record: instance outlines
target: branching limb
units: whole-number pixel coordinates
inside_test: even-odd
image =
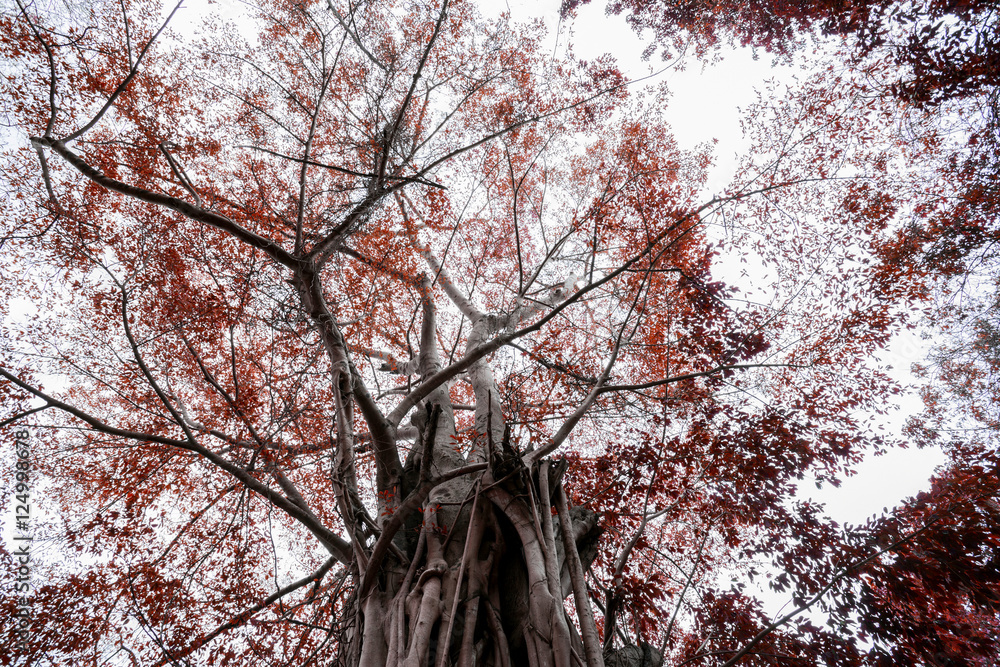
[[[408,209],[420,220],[422,225],[426,224],[420,212],[409,199],[404,192],[398,192],[395,197],[404,221],[404,228],[413,248],[420,254],[434,274],[434,282],[440,284],[445,293],[449,298],[469,320],[475,322],[486,314],[477,308],[467,297],[459,291],[450,274],[430,248],[420,242],[416,235],[416,230],[410,220]]]
[[[132,351],[134,361],[139,367],[149,386],[153,389],[157,396],[170,413],[174,421],[180,426],[189,442],[193,444],[198,443],[187,420],[178,412],[153,376],[145,362],[135,339],[132,334],[129,322],[127,303],[127,292],[125,286],[120,283],[121,297],[121,305],[123,329]]]
[[[382,361],[382,365],[378,370],[388,373],[399,375],[411,375],[417,373],[418,369],[418,359],[412,359],[406,362],[399,361],[395,356],[388,352],[383,351],[361,346],[349,345],[349,349],[352,353],[366,356],[370,358]]]
[[[587,667],[604,667],[603,653],[592,610],[589,600],[583,567],[573,536],[573,529],[568,510],[565,492],[561,483],[556,492],[556,506],[561,529],[562,538],[574,594],[574,600],[580,625],[585,651]]]
[[[511,342],[509,346],[520,351],[537,363],[545,368],[561,373],[580,382],[588,384],[595,384],[599,381],[597,377],[585,375],[572,370],[564,365],[550,360],[516,343]]]
[[[422,382],[387,416],[390,423],[397,424],[413,407],[436,387],[466,371],[478,361],[512,341],[539,330],[550,321],[593,291],[612,281],[651,254],[673,233],[680,229],[681,237],[700,223],[700,213],[719,204],[723,199],[715,198],[705,204],[681,217],[652,240],[636,254],[598,280],[590,283],[568,295],[564,299],[536,321],[517,330],[504,332],[488,342],[484,342],[474,349],[468,350],[462,359],[444,368]],[[669,240],[665,247],[669,248],[677,239]],[[663,252],[666,248],[660,248],[659,253]],[[689,225],[686,229],[682,228],[685,224]]]
[[[63,138],[62,142],[72,141],[83,135],[96,125],[124,91],[138,72],[140,64],[150,48],[182,5],[183,0],[177,4],[157,31],[140,51],[126,78],[121,82],[95,116],[83,127]]]
[[[395,424],[388,421],[374,401],[349,359],[346,342],[338,325],[326,302],[318,269],[307,262],[301,262],[295,273],[295,281],[304,309],[317,328],[334,372],[333,382],[338,385],[344,401],[356,401],[372,435],[376,466],[376,485],[380,492],[390,491],[397,487],[402,473],[402,467],[396,447]],[[353,428],[340,422],[338,432]]]
[[[43,180],[48,196],[49,202],[56,203],[57,201],[53,186],[52,184],[50,172],[46,157],[42,148],[35,145],[35,149],[38,156]]]
[[[358,513],[363,510],[359,498],[354,452],[353,433],[353,407],[351,393],[344,391],[352,382],[347,368],[345,373],[335,367],[333,376],[334,404],[337,427],[337,446],[334,453],[331,472],[331,479],[340,508],[341,517],[351,537],[351,542],[358,567],[364,570],[367,564],[367,556],[360,530]]]
[[[685,584],[678,596],[678,600],[664,634],[664,642],[659,653],[663,654],[679,613],[684,603],[686,594],[694,580],[696,575],[697,569],[701,562],[706,544],[710,535],[710,531],[707,528],[701,541],[690,572],[686,577]]]
[[[245,148],[262,152],[278,157],[310,166],[315,166],[332,171],[365,179],[375,179],[378,174],[357,171],[304,158],[299,158],[274,151],[260,146],[246,145],[238,145],[239,148]],[[405,184],[416,183],[444,190],[448,189],[444,185],[421,177],[397,175],[386,175],[384,179]]]
[[[384,181],[389,158],[389,149],[393,144],[399,132],[406,112],[409,106],[430,54],[436,42],[447,14],[448,0],[443,0],[433,31],[426,46],[419,62],[412,76],[412,82],[394,118],[387,134],[383,139],[383,148],[377,168],[377,182],[380,186]],[[422,176],[427,173],[426,169],[417,176]]]
[[[332,0],[328,0],[328,7],[341,26],[367,58],[375,65],[385,73],[389,73],[389,69],[371,53],[371,51],[364,46],[357,33],[347,22],[343,16],[334,5]],[[354,24],[352,12],[351,19],[351,24]]]
[[[558,449],[582,418],[589,410],[599,394],[602,387],[606,382],[617,360],[621,348],[622,340],[620,336],[613,349],[610,358],[597,382],[584,400],[572,414],[567,418],[548,444],[525,455],[525,465],[529,466]]]
[[[200,197],[183,168],[175,160],[169,152],[165,143],[160,143],[159,148],[166,158],[170,167],[172,172],[182,186],[194,197],[196,206],[201,208],[202,202]]]
[[[22,15],[29,26],[35,38],[42,46],[45,52],[49,71],[48,84],[49,108],[49,117],[46,124],[45,137],[51,136],[57,117],[59,109],[56,101],[58,85],[57,71],[52,47],[42,36],[36,25],[29,17],[22,0],[15,0]],[[50,197],[54,199],[49,181],[47,177],[47,165],[43,162],[43,175],[46,179]]]
[[[49,148],[55,152],[84,176],[101,186],[129,197],[173,210],[194,221],[203,223],[227,233],[250,246],[263,251],[272,259],[282,265],[290,268],[297,266],[298,260],[273,241],[248,230],[227,217],[191,204],[180,199],[127,184],[107,176],[91,166],[69,149],[63,141],[46,138],[32,137],[31,141],[34,146]]]
[[[429,169],[424,169],[414,176],[387,186],[386,180],[395,180],[386,175],[389,157],[389,149],[398,133],[404,117],[433,46],[440,32],[446,13],[448,2],[444,0],[433,33],[412,77],[412,82],[394,119],[382,139],[382,151],[375,170],[374,187],[364,199],[332,230],[306,253],[306,259],[310,261],[318,260],[340,244],[355,225],[385,197],[399,190],[408,183],[423,180],[430,185],[436,185],[425,179]]]
[[[242,468],[194,441],[173,439],[162,436],[125,430],[110,425],[84,411],[57,399],[22,381],[4,368],[0,368],[0,376],[10,381],[19,387],[46,402],[47,406],[56,408],[88,424],[96,431],[109,435],[139,442],[151,442],[193,452],[241,482],[245,487],[261,496],[299,522],[323,543],[333,556],[345,564],[351,562],[351,546],[342,538],[331,531],[297,505],[255,478]]]
[[[386,264],[386,263],[367,256],[347,246],[342,244],[339,249],[341,253],[357,260],[377,271],[383,273],[392,277],[415,289],[419,288],[421,282],[419,277],[410,275],[402,272]]]

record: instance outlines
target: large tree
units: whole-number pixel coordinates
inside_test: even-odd
[[[845,95],[870,109],[877,100],[885,115],[889,100],[897,102],[888,119],[875,124],[899,142],[926,145],[911,168],[918,173],[908,190],[887,193],[883,207],[895,213],[905,204],[913,209],[879,251],[886,276],[908,271],[920,274],[927,289],[938,296],[929,328],[943,340],[920,371],[932,381],[924,393],[930,410],[913,429],[919,441],[940,440],[936,432],[954,431],[942,426],[958,412],[994,433],[993,366],[988,348],[998,322],[993,294],[998,277],[996,245],[1000,237],[1000,161],[1000,32],[995,4],[984,0],[839,0],[723,2],[640,0],[614,0],[607,4],[607,12],[625,14],[633,28],[656,34],[648,50],[661,49],[664,57],[686,50],[719,56],[727,46],[743,45],[788,61],[801,58],[816,45],[827,51],[834,76],[816,77],[794,93],[811,99],[809,114],[836,123]],[[839,139],[847,146],[855,139],[857,127],[851,124]],[[588,0],[564,0],[563,13],[571,12]],[[775,127],[772,132],[781,135],[787,128]]]
[[[914,282],[878,273],[878,252],[890,238],[883,193],[822,164],[810,175],[788,151],[751,164],[729,192],[708,199],[700,192],[709,155],[679,151],[662,121],[663,91],[631,91],[609,59],[583,63],[542,48],[543,28],[482,19],[466,2],[264,2],[234,23],[212,18],[199,38],[171,33],[167,24],[182,8],[128,0],[44,6],[17,0],[2,15],[5,114],[11,146],[4,154],[2,424],[31,446],[31,498],[44,512],[36,523],[29,633],[8,629],[13,664],[431,664],[544,665],[774,663],[950,660],[971,665],[996,649],[987,628],[998,585],[987,571],[962,579],[950,563],[981,564],[994,517],[945,479],[934,491],[934,506],[980,517],[979,528],[959,527],[968,549],[945,560],[951,522],[922,498],[893,518],[844,532],[795,492],[802,477],[835,483],[870,448],[884,446],[859,416],[880,409],[892,385],[868,359],[904,321]],[[790,614],[768,621],[745,583],[765,570],[794,601]],[[892,614],[920,595],[934,600],[950,625],[915,616],[895,631]],[[899,586],[895,552],[917,572],[952,574],[962,585]],[[719,254],[748,261],[743,294],[711,277]],[[6,590],[1,613],[11,619],[26,607]],[[822,609],[832,629],[820,628],[801,614]],[[775,216],[795,212],[787,229]]]
[[[998,283],[997,243],[1000,238],[1000,111],[1000,27],[995,3],[982,0],[838,0],[722,2],[643,0],[611,0],[607,12],[624,14],[635,29],[656,34],[647,51],[661,50],[665,57],[686,50],[713,57],[738,44],[789,62],[808,57],[815,47],[826,53],[824,69],[788,91],[775,86],[756,111],[767,119],[758,125],[749,164],[762,162],[754,155],[801,154],[769,172],[773,183],[844,171],[846,164],[860,189],[879,197],[844,198],[841,218],[865,221],[888,232],[876,253],[875,280],[898,297],[923,304],[919,325],[934,342],[927,359],[912,368],[923,382],[924,412],[909,416],[905,434],[914,445],[938,447],[947,457],[927,494],[900,511],[905,516],[915,508],[950,515],[959,532],[949,528],[936,549],[922,549],[920,558],[900,558],[896,592],[882,612],[872,609],[875,635],[894,636],[901,646],[893,657],[896,662],[921,654],[933,665],[993,652],[972,648],[966,641],[996,635],[997,596],[973,596],[960,604],[973,613],[944,614],[937,595],[926,596],[926,585],[968,592],[968,581],[998,581],[1000,566],[995,558],[998,466],[997,379]],[[566,0],[562,6],[566,14],[587,1]],[[949,626],[942,617],[962,619],[954,630],[931,631]],[[796,210],[783,196],[778,200],[785,209]],[[755,216],[767,216],[766,207],[756,207]],[[964,582],[957,585],[951,574],[959,572]],[[917,632],[907,628],[909,621],[921,626]],[[810,145],[808,155],[796,148]],[[890,616],[908,620],[886,622]]]

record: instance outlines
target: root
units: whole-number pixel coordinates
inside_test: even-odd
[[[497,483],[491,470],[486,470],[470,490],[468,502],[447,511],[452,534],[445,541],[437,504],[428,496],[423,505],[423,520],[418,539],[406,541],[413,555],[381,551],[381,572],[367,572],[364,579],[370,588],[362,603],[364,628],[355,643],[363,645],[360,664],[399,667],[446,667],[472,664],[497,667],[526,664],[532,667],[604,667],[596,626],[588,598],[578,543],[587,547],[594,533],[593,517],[581,510],[568,511],[560,480],[561,466],[542,461],[533,475],[524,470]],[[578,634],[562,603],[572,589],[582,630]],[[402,527],[398,518],[384,526]]]

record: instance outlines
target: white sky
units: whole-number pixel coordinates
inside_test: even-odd
[[[721,192],[735,168],[735,157],[745,149],[740,126],[740,109],[755,101],[755,92],[767,79],[791,75],[790,67],[774,68],[766,54],[754,61],[748,49],[734,51],[719,63],[704,67],[691,59],[684,70],[671,69],[657,77],[655,83],[665,79],[673,90],[668,115],[681,149],[717,138],[716,165],[709,187]],[[938,452],[910,449],[891,453],[868,461],[860,467],[857,475],[845,481],[840,489],[826,488],[818,490],[808,481],[803,484],[802,492],[826,504],[830,514],[838,520],[857,523],[925,487],[928,477],[944,457]],[[595,0],[581,8],[571,26],[574,49],[578,56],[589,59],[608,53],[614,55],[623,71],[632,78],[639,78],[663,67],[657,55],[645,62],[640,57],[649,39],[639,39],[621,17],[604,15],[605,0]],[[509,10],[516,21],[542,17],[552,29],[557,25],[560,0],[481,0],[482,11],[490,16]],[[896,379],[905,385],[913,381],[908,371],[911,364],[924,358],[927,344],[911,331],[900,335],[881,360],[893,366]],[[903,408],[886,422],[887,433],[898,434],[907,414],[920,409],[913,395],[896,400]],[[175,26],[184,32],[183,23],[194,20],[200,12],[193,6],[179,13]],[[557,46],[553,33],[549,48],[564,47],[567,37],[564,29]]]
[[[717,139],[715,168],[710,179],[709,190],[722,191],[735,171],[736,156],[746,149],[740,125],[740,109],[756,101],[756,92],[768,79],[788,77],[796,70],[787,66],[775,67],[767,54],[754,61],[750,49],[739,49],[726,56],[720,63],[704,66],[690,58],[684,70],[670,69],[655,80],[667,80],[672,92],[668,116],[680,148],[689,149],[700,143]],[[802,494],[826,504],[828,513],[838,521],[856,524],[925,488],[929,477],[944,458],[940,451],[911,449],[891,451],[881,457],[871,457],[859,467],[856,475],[844,481],[840,488],[825,487],[819,490],[808,480],[801,485]],[[591,59],[610,52],[618,61],[620,68],[631,78],[639,78],[663,67],[658,56],[643,62],[641,55],[651,36],[639,39],[622,17],[605,15],[605,0],[595,0],[581,8],[571,26],[574,51],[580,58]],[[891,366],[893,378],[905,386],[915,382],[909,370],[912,363],[923,360],[928,344],[915,332],[904,332],[897,337],[879,360]],[[552,27],[558,23],[559,0],[532,1],[528,0],[482,0],[481,5],[486,13],[510,11],[515,21],[541,17]],[[900,408],[884,420],[886,436],[899,435],[907,416],[920,410],[920,402],[913,393],[891,399]],[[563,46],[566,38],[564,29],[559,46]]]
[[[740,125],[742,107],[747,107],[756,100],[756,92],[768,79],[790,77],[796,69],[786,66],[776,67],[765,53],[755,60],[749,49],[737,49],[715,64],[705,65],[689,58],[684,69],[671,68],[649,83],[667,81],[672,92],[668,110],[668,118],[681,149],[690,149],[701,143],[718,140],[715,151],[716,162],[708,184],[709,191],[721,192],[729,182],[736,165],[736,156],[747,150]],[[621,69],[632,79],[644,77],[664,66],[658,55],[645,62],[640,55],[652,36],[638,37],[621,17],[605,15],[606,0],[594,0],[577,11],[576,19],[563,27],[557,43],[555,34],[560,0],[480,0],[480,8],[488,17],[509,11],[516,22],[543,18],[550,29],[548,48],[564,49],[569,38],[577,56],[590,60],[609,52],[615,57]],[[802,494],[826,504],[830,515],[841,522],[858,523],[885,507],[889,508],[926,487],[928,478],[945,457],[938,451],[910,449],[890,452],[878,458],[872,457],[858,468],[858,474],[846,480],[838,490],[829,486],[819,490],[808,480],[801,485]],[[905,386],[914,382],[909,370],[911,363],[923,360],[927,345],[917,334],[906,332],[898,337],[880,360],[892,366],[895,379]],[[911,394],[891,399],[902,408],[886,420],[886,434],[898,435],[907,416],[920,409],[919,400]],[[193,5],[176,18],[193,20],[199,12]]]

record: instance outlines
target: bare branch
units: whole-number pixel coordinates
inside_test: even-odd
[[[46,124],[45,136],[50,137],[59,111],[56,101],[58,82],[54,54],[51,45],[43,39],[36,25],[29,17],[26,9],[21,0],[16,0],[19,10],[24,17],[36,39],[42,46],[45,51],[49,70],[49,77],[48,86],[50,114]],[[50,197],[54,199],[51,193],[51,187],[49,187]],[[47,178],[45,183],[49,185]]]
[[[398,110],[390,128],[383,141],[383,148],[379,164],[377,166],[377,178],[380,185],[384,179],[389,157],[389,149],[399,132],[403,118],[407,110],[432,49],[440,33],[447,12],[448,0],[443,0],[441,8],[431,36],[413,75],[411,84]]]
[[[324,526],[294,503],[255,478],[246,471],[196,442],[185,440],[177,440],[157,435],[130,431],[109,425],[84,411],[61,401],[22,381],[4,368],[0,367],[0,375],[26,391],[45,401],[49,407],[54,407],[75,417],[88,424],[96,431],[124,439],[161,444],[195,453],[235,478],[250,490],[265,498],[269,502],[297,520],[319,539],[337,559],[344,563],[350,563],[350,544]]]
[[[62,142],[71,141],[83,135],[96,125],[121,94],[128,86],[137,73],[142,60],[150,48],[182,5],[184,0],[180,0],[157,31],[142,49],[138,55],[127,76],[118,86],[95,116],[85,126],[63,138]]]
[[[361,172],[316,161],[287,155],[258,146],[246,145],[238,145],[239,148],[245,148],[262,152],[288,160],[322,168],[339,173],[367,179],[376,179],[378,174]],[[385,179],[405,183],[417,183],[440,189],[447,190],[446,186],[424,178],[417,177],[386,175]]]

